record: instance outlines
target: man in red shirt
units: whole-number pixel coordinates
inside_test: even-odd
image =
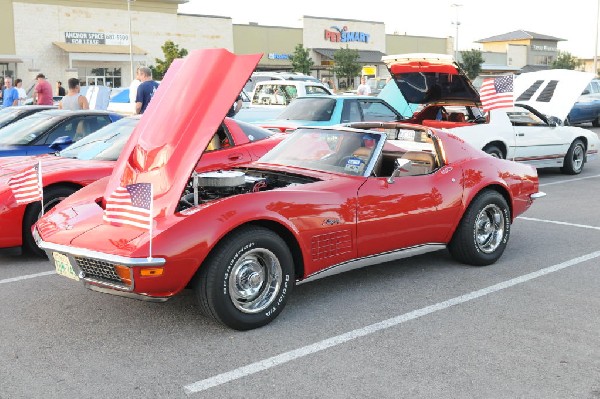
[[[43,73],[39,73],[36,77],[38,83],[35,87],[33,98],[35,104],[42,105],[53,105],[53,100],[52,87],[50,83],[45,80],[45,76]]]

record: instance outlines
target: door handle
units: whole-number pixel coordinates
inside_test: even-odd
[[[522,137],[526,134],[523,133],[517,133],[517,136]]]
[[[239,153],[235,153],[237,154],[232,154],[228,156],[228,159],[232,161],[239,160],[243,157],[243,154]]]

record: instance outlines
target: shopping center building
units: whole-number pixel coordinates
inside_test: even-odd
[[[139,65],[152,65],[164,56],[161,46],[168,40],[189,51],[202,48],[224,48],[239,54],[264,53],[257,70],[292,70],[290,55],[299,43],[309,50],[314,63],[312,74],[317,77],[331,77],[334,50],[347,47],[359,51],[359,61],[370,75],[386,76],[387,72],[381,61],[382,55],[421,52],[453,54],[454,37],[428,37],[386,33],[384,22],[303,16],[301,28],[277,26],[262,26],[254,23],[233,25],[231,17],[221,16],[180,14],[177,7],[188,0],[96,0],[87,2],[64,0],[3,0],[0,4],[0,36],[0,75],[23,79],[25,88],[33,86],[35,76],[42,71],[51,82],[76,77],[86,84],[108,85],[115,87],[130,85],[133,69]]]

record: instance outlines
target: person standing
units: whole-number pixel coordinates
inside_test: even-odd
[[[66,95],[66,92],[64,87],[62,87],[62,83],[61,81],[57,81],[57,95],[62,97]]]
[[[357,90],[357,94],[360,95],[369,95],[371,94],[371,90],[369,85],[366,84],[366,78],[367,77],[363,76],[361,78],[361,84],[358,86]]]
[[[143,114],[155,93],[158,87],[158,83],[152,79],[152,73],[149,67],[145,67],[138,68],[137,79],[141,81],[141,82],[137,89],[136,102],[136,114]]]
[[[64,96],[59,103],[58,107],[59,109],[76,110],[85,110],[89,109],[89,105],[88,101],[86,97],[80,94],[80,81],[76,78],[70,78],[68,81],[68,94]]]
[[[2,104],[4,107],[8,107],[18,105],[18,92],[16,88],[12,87],[12,77],[5,77],[4,81],[5,85],[5,89],[3,91],[3,97],[2,95],[3,100]]]
[[[27,98],[27,95],[25,90],[22,86],[22,79],[16,79],[15,82],[15,87],[18,93],[18,105],[24,105]]]
[[[45,75],[43,73],[39,73],[36,77],[37,83],[35,87],[33,96],[34,104],[43,105],[53,105],[53,101],[52,90],[51,84],[45,79]]]

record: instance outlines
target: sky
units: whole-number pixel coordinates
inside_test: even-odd
[[[482,48],[474,41],[518,30],[523,30],[556,37],[565,40],[558,43],[558,50],[566,51],[579,58],[593,58],[598,24],[597,12],[600,0],[543,1],[539,0],[506,0],[495,2],[476,0],[439,0],[395,1],[393,6],[386,6],[391,2],[379,0],[374,7],[366,7],[363,2],[351,2],[361,7],[351,7],[347,1],[298,0],[294,1],[252,0],[233,0],[225,1],[189,0],[187,4],[179,5],[179,13],[185,13],[231,17],[234,24],[245,24],[253,22],[268,26],[302,27],[302,16],[309,16],[381,22],[385,23],[386,32],[419,36],[441,37],[456,36],[456,23],[458,19],[458,39],[459,51]],[[460,4],[456,8],[451,4]]]

